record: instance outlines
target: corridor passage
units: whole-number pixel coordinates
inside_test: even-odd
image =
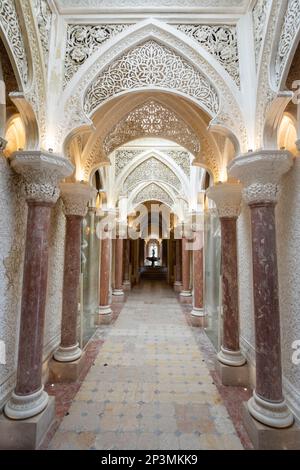
[[[212,378],[193,334],[192,329],[187,323],[181,306],[171,288],[160,282],[146,281],[131,291],[116,322],[111,326],[103,346],[76,396],[67,416],[63,420],[50,445],[50,449],[147,449],[151,450],[162,449],[176,450],[183,449],[239,449],[243,448]]]

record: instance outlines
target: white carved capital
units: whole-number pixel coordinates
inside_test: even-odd
[[[7,143],[7,142],[4,138],[0,137],[0,153],[3,153],[4,149],[5,150]]]
[[[206,191],[207,196],[214,201],[217,207],[218,214],[220,218],[224,217],[229,218],[236,218],[239,216],[242,196],[241,197],[242,187],[240,184],[220,183],[214,186],[213,186]]]
[[[77,183],[61,183],[60,186],[61,191],[61,195],[64,205],[64,209],[65,215],[75,215],[83,217],[86,215],[88,207],[87,206],[89,200],[95,197],[96,190],[92,188],[89,184],[85,183],[75,182]]]
[[[55,203],[59,196],[60,191],[58,185],[59,181],[72,174],[74,168],[70,161],[58,155],[43,151],[20,151],[13,154],[11,158],[11,167],[18,173],[22,175],[26,200],[33,200],[39,202],[44,202]]]
[[[293,158],[289,151],[265,150],[261,150],[236,157],[229,165],[228,170],[229,175],[239,180],[243,183],[243,189],[242,193],[244,201],[249,205],[257,203],[277,203],[280,193],[280,181],[282,176],[292,168]]]

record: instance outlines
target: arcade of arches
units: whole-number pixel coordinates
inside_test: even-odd
[[[300,93],[300,0],[172,0],[0,0],[0,449],[296,449],[300,447],[300,302],[299,293],[300,271]]]

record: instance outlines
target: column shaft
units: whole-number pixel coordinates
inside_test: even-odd
[[[266,400],[279,402],[283,401],[282,386],[281,353],[280,338],[280,324],[278,290],[278,279],[276,249],[275,214],[274,204],[259,204],[257,205],[250,205],[251,211],[252,243],[253,265],[254,300],[255,325],[256,341],[256,394]]]
[[[117,237],[115,241],[115,281],[114,286],[113,295],[122,295],[124,294],[123,289],[123,239],[119,237]]]
[[[182,290],[180,294],[182,296],[187,297],[191,296],[190,285],[190,252],[188,249],[188,241],[184,236],[182,239]]]
[[[195,248],[193,251],[193,309],[191,313],[198,316],[203,316],[203,233],[198,230],[195,234],[194,246]]]
[[[66,215],[66,229],[65,246],[64,269],[63,292],[62,322],[61,327],[61,341],[60,348],[55,352],[54,357],[57,361],[64,362],[75,361],[81,356],[82,352],[78,346],[77,337],[78,298],[78,293],[80,277],[80,257],[81,235],[81,226],[82,216],[74,215]]]
[[[111,242],[110,238],[106,237],[101,239],[101,246],[100,269],[100,289],[99,314],[107,314],[111,313],[111,309],[109,303],[109,293],[110,271],[110,246]]]
[[[44,328],[46,297],[48,269],[48,237],[52,204],[29,201],[28,206],[27,227],[24,266],[20,330],[17,375],[17,381],[15,391],[15,395],[26,395],[33,394],[42,388],[42,365]]]
[[[178,239],[177,238],[175,242],[176,244],[176,248],[175,246],[176,252],[176,259],[175,278],[175,282],[181,285],[182,279],[182,255],[181,257],[182,249],[182,241]]]
[[[123,251],[123,284],[125,288],[130,289],[131,284],[130,279],[130,240],[129,238],[124,240]]]
[[[220,217],[221,227],[221,248],[222,270],[222,293],[223,315],[223,337],[222,344],[223,348],[229,351],[239,351],[239,320],[238,297],[238,282],[237,278],[238,274],[237,265],[237,246],[236,223],[236,218],[226,218]]]

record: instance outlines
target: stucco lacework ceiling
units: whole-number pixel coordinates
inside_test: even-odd
[[[81,156],[81,164],[84,170],[84,174],[87,179],[93,168],[103,162],[109,163],[109,156],[114,150],[135,139],[146,137],[157,137],[175,142],[192,153],[195,158],[193,164],[202,165],[210,170],[216,180],[218,179],[220,167],[220,157],[219,148],[212,133],[207,132],[209,117],[195,105],[183,98],[166,93],[158,92],[140,92],[129,95],[124,95],[104,104],[100,111],[95,115],[93,120],[96,131],[91,132]]]
[[[174,141],[191,151],[196,156],[200,149],[199,140],[191,128],[178,116],[174,112],[155,100],[149,100],[132,111],[115,126],[107,136],[104,141],[104,149],[107,156],[116,148],[133,139],[143,136],[155,137],[157,136]]]

